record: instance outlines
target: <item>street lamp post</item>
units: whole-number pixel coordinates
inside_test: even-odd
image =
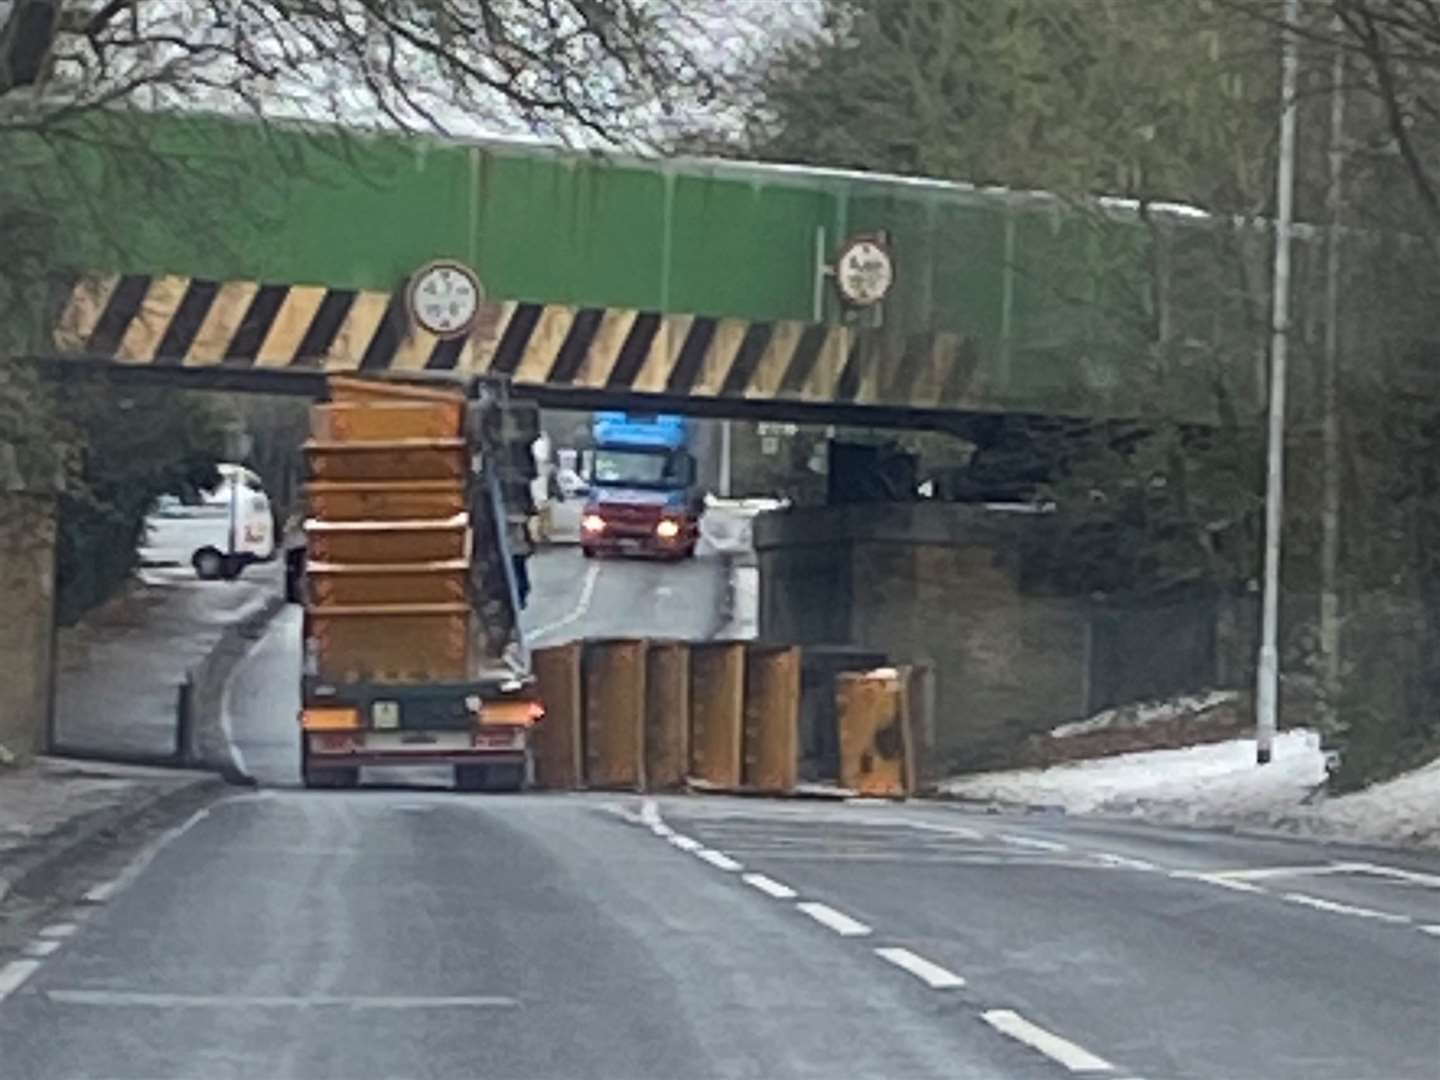
[[[1286,387],[1290,316],[1291,257],[1294,212],[1298,74],[1299,60],[1295,26],[1299,15],[1299,0],[1284,0],[1282,79],[1282,103],[1278,168],[1268,414],[1262,621],[1258,663],[1256,703],[1256,762],[1262,766],[1271,760],[1277,724],[1279,686],[1278,626],[1279,620],[1280,563],[1283,522],[1284,490]]]

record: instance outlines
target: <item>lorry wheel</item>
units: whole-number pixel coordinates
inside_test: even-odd
[[[472,792],[485,790],[487,777],[486,773],[487,767],[482,765],[455,765],[454,770],[454,788],[458,791]]]
[[[488,769],[486,789],[493,792],[519,792],[524,789],[526,776],[525,762],[490,765]]]
[[[207,547],[196,551],[192,557],[192,565],[199,579],[205,581],[216,580],[222,576],[227,560],[216,548]]]
[[[358,786],[359,776],[359,767],[350,766],[319,768],[305,764],[303,771],[303,784],[308,789],[346,789]]]
[[[590,547],[582,545],[582,556],[587,559],[592,559],[596,557],[596,550]]]
[[[246,562],[238,556],[233,556],[222,557],[222,563],[220,574],[223,580],[230,581],[239,578],[243,572]]]
[[[304,787],[308,789],[340,789],[357,787],[359,780],[359,768],[354,766],[319,767],[311,764],[305,737],[302,733],[301,738],[300,756],[301,776]]]

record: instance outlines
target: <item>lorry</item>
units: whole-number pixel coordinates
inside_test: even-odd
[[[693,557],[699,537],[699,520],[702,508],[695,492],[696,465],[688,448],[689,426],[682,416],[598,411],[592,419],[593,448],[587,473],[588,494],[581,520],[581,549],[587,559],[600,554],[633,554],[675,559]]]
[[[528,782],[531,733],[544,714],[519,625],[516,577],[508,538],[529,483],[529,432],[520,430],[503,381],[476,380],[463,392],[339,377],[330,379],[328,399],[312,407],[310,436],[305,445],[307,517],[303,525],[303,569],[297,589],[304,604],[300,725],[302,778],[306,787],[353,787],[363,766],[449,765],[457,790],[519,790]]]

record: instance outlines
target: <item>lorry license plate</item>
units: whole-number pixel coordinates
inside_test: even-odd
[[[421,750],[425,751],[459,749],[469,748],[470,741],[468,732],[442,732],[408,733],[370,732],[365,739],[365,749],[370,750]]]

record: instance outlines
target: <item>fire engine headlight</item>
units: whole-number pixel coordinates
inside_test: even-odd
[[[599,514],[587,514],[582,517],[581,526],[583,531],[595,533],[603,532],[605,528],[605,521]]]
[[[668,540],[676,538],[679,534],[680,530],[680,526],[678,522],[668,519],[664,519],[659,522],[656,527],[656,533],[659,538]]]

